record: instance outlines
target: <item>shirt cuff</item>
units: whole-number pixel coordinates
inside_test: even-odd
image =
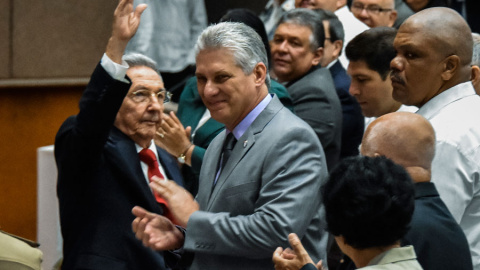
[[[105,53],[104,54],[101,60],[101,64],[102,66],[111,77],[117,80],[128,83],[130,82],[125,78],[126,74],[127,71],[129,67],[127,63],[123,60],[121,65],[112,61]]]

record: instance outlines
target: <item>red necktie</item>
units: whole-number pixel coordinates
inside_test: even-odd
[[[154,152],[149,149],[144,148],[146,149],[142,149],[139,153],[140,160],[144,162],[148,165],[148,177],[150,183],[153,176],[158,176],[161,180],[166,178],[160,173],[158,162],[154,153]],[[155,195],[156,200],[162,207],[164,211],[164,216],[165,216],[170,219],[173,223],[177,224],[177,223],[168,208],[168,204],[167,203],[157,192],[153,191],[154,197]]]

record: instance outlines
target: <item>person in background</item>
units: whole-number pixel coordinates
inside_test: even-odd
[[[404,167],[414,182],[415,194],[415,207],[409,230],[401,240],[402,246],[413,245],[419,263],[425,270],[436,269],[461,269],[468,270],[473,269],[468,243],[465,235],[439,196],[434,184],[430,182],[431,178],[431,165],[435,152],[435,133],[430,123],[420,115],[407,112],[394,112],[379,117],[368,127],[364,136],[361,147],[362,155],[371,157],[384,156]],[[350,269],[357,269],[349,257],[344,257],[341,264],[337,269],[345,270]],[[295,261],[285,262],[294,265]],[[301,243],[292,244],[300,247]]]
[[[259,17],[264,24],[268,39],[271,40],[280,20],[284,13],[296,7],[294,5],[294,0],[269,0],[266,5],[263,11],[260,13]]]
[[[397,17],[397,12],[395,8],[395,4],[394,0],[353,0],[352,4],[350,8],[351,11],[355,17],[367,25],[371,28],[381,26],[392,27],[396,21]]]
[[[321,9],[328,10],[335,13],[343,25],[344,29],[345,36],[344,41],[344,47],[356,36],[369,28],[369,27],[357,19],[352,13],[349,9],[347,5],[347,0],[295,0],[295,7],[298,8]],[[348,61],[344,54],[339,57],[340,61],[344,67],[348,67]]]
[[[324,55],[323,48],[325,41],[324,27],[320,15],[315,11],[307,9],[295,9],[288,12],[283,16],[271,42],[272,58],[272,70],[280,82],[285,85],[293,101],[295,113],[312,127],[323,147],[327,160],[327,167],[332,168],[339,159],[341,148],[342,110],[330,72],[320,64]]]
[[[395,50],[393,46],[393,41],[396,35],[396,29],[389,27],[377,27],[368,30],[359,35],[350,42],[346,48],[346,53],[347,57],[350,61],[347,71],[352,80],[349,91],[356,99],[360,105],[362,112],[365,117],[365,129],[377,117],[389,113],[397,111],[406,111],[415,112],[418,108],[411,106],[406,106],[395,100],[392,96],[393,87],[389,76],[390,72],[390,62],[395,56]]]
[[[393,88],[392,97],[403,104],[419,107],[418,113],[431,122],[436,134],[436,152],[432,165],[432,180],[435,184],[442,199],[457,222],[462,228],[469,242],[474,269],[480,269],[480,181],[480,124],[480,97],[476,94],[471,81],[471,65],[473,50],[473,43],[470,28],[464,19],[453,9],[436,7],[420,11],[408,18],[399,29],[394,41],[396,56],[391,62],[391,77]]]
[[[28,240],[5,232],[0,230],[0,269],[9,270],[42,270],[42,261],[43,255],[42,251],[38,248],[39,244]]]
[[[395,112],[381,116],[369,125],[365,133],[361,147],[361,153],[365,156],[385,156],[406,169],[415,184],[415,208],[409,230],[402,240],[402,245],[413,245],[419,262],[424,269],[461,269],[468,270],[472,269],[472,262],[468,242],[462,230],[449,211],[439,195],[434,183],[431,182],[432,168],[432,161],[435,154],[435,132],[431,124],[421,115],[408,112]]]
[[[403,0],[412,10],[414,12],[419,12],[419,11],[433,7],[448,7],[449,5],[449,1],[447,0]]]
[[[343,26],[336,15],[331,11],[320,9],[316,10],[322,18],[325,33],[324,54],[320,62],[321,66],[327,68],[332,76],[336,90],[336,92],[341,104],[343,117],[342,118],[342,133],[340,158],[358,155],[358,148],[362,138],[364,129],[364,119],[359,105],[355,98],[349,94],[350,84],[351,80],[345,69],[342,65],[338,58],[342,53],[344,38]]]
[[[147,4],[149,7],[144,13],[139,27],[136,34],[129,43],[126,50],[127,53],[140,53],[153,59],[157,64],[166,88],[169,91],[173,94],[172,99],[174,102],[178,102],[182,90],[187,80],[194,75],[195,67],[194,45],[198,36],[207,25],[207,15],[204,0],[163,0],[159,1],[155,0],[135,0],[133,5]]]
[[[327,182],[323,188],[324,200],[328,230],[333,234],[340,249],[352,259],[357,269],[393,269],[418,270],[423,269],[416,259],[414,248],[410,246],[400,247],[400,240],[406,234],[414,209],[414,190],[412,181],[405,169],[384,157],[370,157],[360,156],[345,158],[333,169]],[[308,270],[317,269],[310,257],[295,234],[290,234],[289,239],[294,252],[278,247],[273,254],[273,260],[276,270],[297,269]]]

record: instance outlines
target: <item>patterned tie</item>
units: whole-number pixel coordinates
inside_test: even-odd
[[[139,152],[139,154],[140,160],[147,164],[148,166],[148,178],[150,183],[153,176],[155,176],[159,177],[161,179],[165,179],[165,178],[161,173],[159,169],[159,165],[155,155],[154,152],[149,149],[145,148]],[[157,202],[161,205],[164,211],[164,215],[168,218],[174,223],[178,225],[170,211],[169,211],[167,202],[156,192],[154,190],[153,193]]]
[[[219,176],[224,167],[228,160],[237,141],[235,137],[232,132],[227,135],[222,148],[222,152],[217,168],[218,166],[216,177],[214,182],[214,186],[215,186]]]

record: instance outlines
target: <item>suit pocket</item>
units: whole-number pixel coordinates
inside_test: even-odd
[[[246,183],[239,185],[231,187],[225,189],[223,193],[224,197],[228,197],[226,198],[240,194],[249,193],[253,193],[251,192],[257,193],[259,188],[258,185],[260,183],[254,182],[248,182],[250,183]]]

